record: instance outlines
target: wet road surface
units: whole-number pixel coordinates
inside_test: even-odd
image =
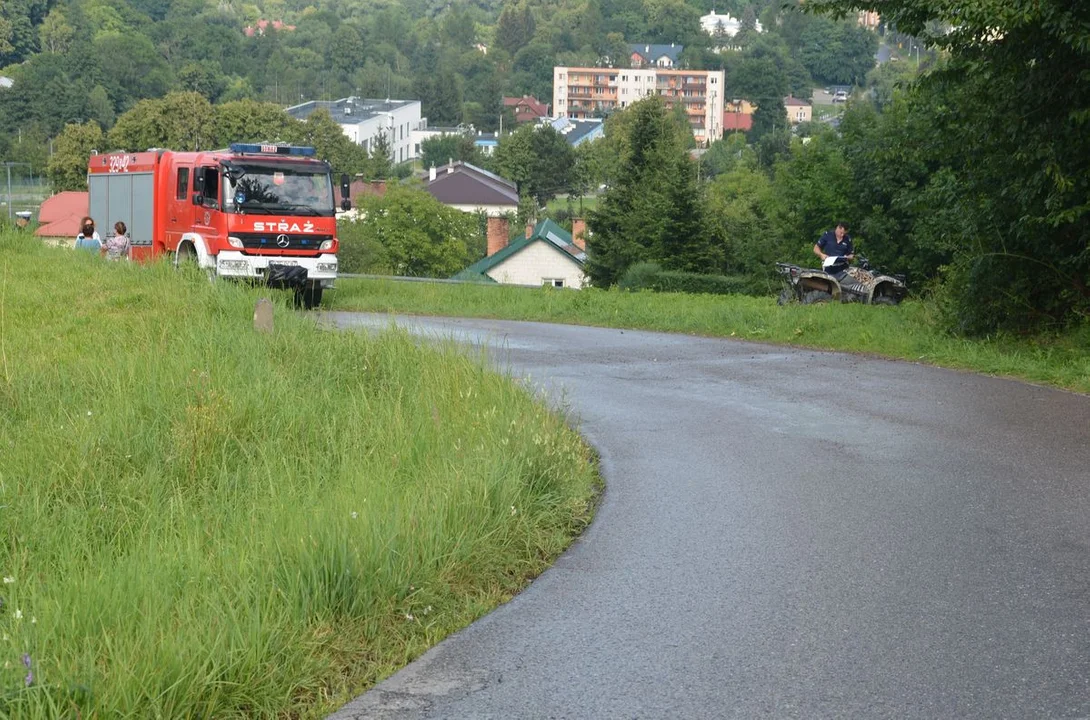
[[[594,524],[554,565],[517,598],[439,645],[332,716],[336,718],[1090,718],[1090,398],[1018,382],[871,358],[687,336],[503,321],[399,318],[398,323],[426,333],[490,346],[497,367],[533,381],[575,414],[580,430],[600,453],[607,489]],[[326,317],[342,327],[387,327],[388,316],[330,313]]]

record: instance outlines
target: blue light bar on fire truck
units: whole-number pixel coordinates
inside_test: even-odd
[[[233,143],[228,146],[231,152],[243,154],[264,154],[287,155],[311,157],[315,155],[315,147],[268,144]]]

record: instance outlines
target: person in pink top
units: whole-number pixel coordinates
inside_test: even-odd
[[[127,228],[124,222],[118,221],[114,225],[115,234],[107,239],[105,246],[105,254],[108,260],[119,261],[123,259],[129,259],[130,245],[130,241],[127,235]]]

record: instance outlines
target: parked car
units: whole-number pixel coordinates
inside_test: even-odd
[[[832,102],[835,103],[842,103],[847,102],[848,98],[848,93],[843,90],[839,90],[833,95]]]

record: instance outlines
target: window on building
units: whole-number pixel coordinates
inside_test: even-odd
[[[565,282],[563,278],[543,278],[542,283],[543,285],[557,288],[561,288],[565,287]]]

